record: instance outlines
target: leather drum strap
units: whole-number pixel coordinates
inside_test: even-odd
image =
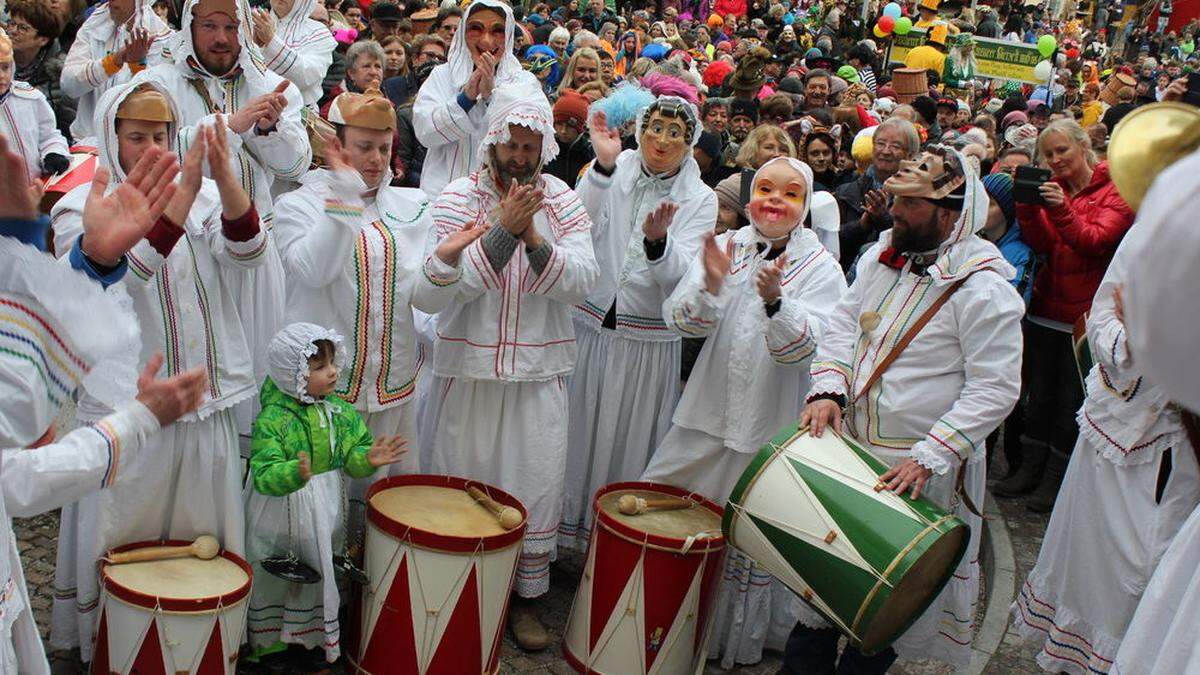
[[[950,286],[926,309],[901,337],[875,369],[853,400],[851,405],[869,392],[879,379],[917,335],[949,300],[965,283],[972,275],[967,275]],[[981,518],[984,517],[964,489],[966,463],[964,460],[959,466],[956,479],[956,491],[969,512]]]

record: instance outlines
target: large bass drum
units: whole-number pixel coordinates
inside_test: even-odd
[[[867,655],[887,647],[918,619],[946,584],[967,549],[970,527],[925,498],[901,497],[883,487],[878,479],[889,467],[852,440],[827,429],[820,439],[792,426],[767,444],[746,469],[732,492],[724,516],[723,527],[728,543],[746,553],[800,596]]]

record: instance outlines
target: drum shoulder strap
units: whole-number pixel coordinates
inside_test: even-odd
[[[953,294],[959,290],[972,275],[968,275],[955,282],[938,297],[911,325],[885,356],[877,365],[864,385],[851,401],[851,405],[868,393],[892,364],[901,354],[925,326],[949,300]]]

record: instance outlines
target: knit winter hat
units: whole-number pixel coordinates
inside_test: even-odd
[[[740,201],[741,173],[736,173],[717,183],[713,190],[717,197],[719,206],[727,208],[736,212],[741,216],[745,216],[744,207]]]
[[[729,115],[730,119],[739,116],[744,116],[750,118],[757,125],[759,118],[757,101],[751,101],[740,99],[733,99],[730,105],[730,110]]]
[[[804,95],[804,85],[800,78],[789,76],[784,78],[779,82],[778,91],[791,94]]]
[[[934,99],[928,96],[918,96],[910,104],[924,119],[928,125],[932,125],[936,121],[937,109],[937,104]]]
[[[703,84],[708,87],[710,91],[722,85],[734,69],[733,65],[724,60],[719,60],[708,64],[704,71],[702,78]]]
[[[716,162],[720,160],[721,156],[721,141],[718,135],[706,131],[701,133],[695,147],[703,152]]]
[[[1000,207],[1006,219],[1008,226],[1012,227],[1015,217],[1015,201],[1013,193],[1013,179],[1008,173],[994,173],[984,176],[982,179],[985,189],[990,198],[994,199]]]
[[[1021,125],[1028,122],[1028,115],[1022,111],[1012,111],[1005,115],[1000,126],[1002,132],[1009,127],[1015,125]]]
[[[852,65],[844,65],[837,69],[836,75],[850,83],[859,82],[859,76],[857,71]]]
[[[578,130],[582,131],[586,123],[590,100],[573,89],[567,89],[562,92],[553,107],[553,118],[555,123],[565,121]]]

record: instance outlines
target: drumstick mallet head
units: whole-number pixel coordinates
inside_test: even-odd
[[[640,515],[654,511],[680,510],[691,508],[695,505],[694,501],[674,497],[652,498],[648,499],[631,494],[621,495],[618,501],[618,510],[625,515]]]
[[[631,494],[627,494],[620,497],[618,501],[618,507],[620,512],[626,515],[639,515],[645,512],[647,504],[645,499]]]
[[[495,501],[478,488],[470,485],[466,490],[473,499],[493,513],[501,527],[507,530],[513,530],[522,524],[523,518],[519,510],[511,506],[503,505]]]
[[[220,551],[220,545],[217,539],[210,535],[200,535],[190,545],[155,548],[145,548],[115,553],[110,552],[105,559],[112,564],[121,564],[181,558],[191,556],[203,560],[210,560],[216,557]]]

